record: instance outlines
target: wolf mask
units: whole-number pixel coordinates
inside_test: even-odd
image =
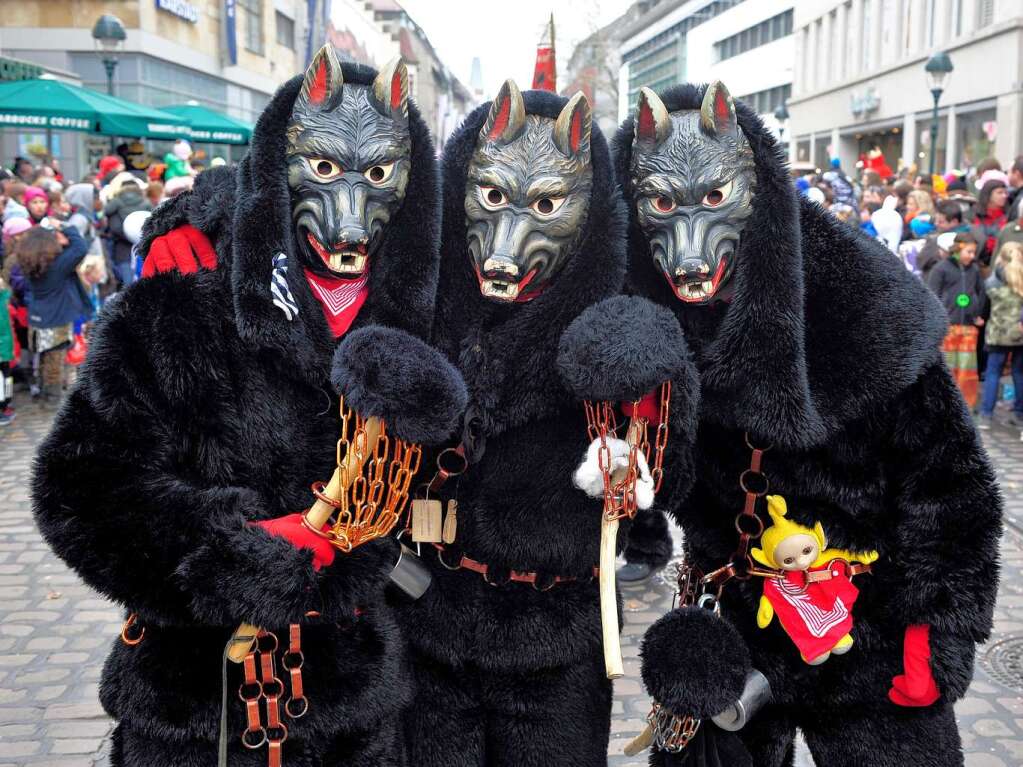
[[[659,97],[650,89],[642,87],[635,122],[631,177],[638,221],[650,241],[652,257],[678,299],[686,303],[707,304],[717,297],[733,273],[743,224],[750,215],[755,180],[754,157],[747,140],[738,125],[732,99],[723,83],[715,82],[708,86],[700,111],[690,110],[669,113]]]
[[[592,178],[590,143],[592,119],[589,103],[580,92],[570,99],[556,120],[526,114],[521,93],[512,80],[507,80],[492,105],[469,165],[465,199],[468,245],[483,296],[502,302],[525,302],[538,296],[564,266],[587,221]]]
[[[292,216],[296,245],[304,267],[315,273],[354,279],[367,273],[385,227],[403,201],[411,167],[408,116],[408,75],[400,58],[385,66],[370,86],[344,83],[340,64],[332,46],[327,44],[316,54],[306,73],[304,83],[293,109],[287,132],[288,183],[291,190]]]

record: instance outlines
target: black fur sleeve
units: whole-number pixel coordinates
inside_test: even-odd
[[[94,330],[89,359],[38,454],[32,479],[35,520],[48,543],[89,585],[151,621],[202,623],[226,625],[243,619],[260,625],[279,625],[321,607],[317,577],[311,566],[311,554],[246,523],[275,515],[264,499],[253,490],[230,484],[212,485],[198,481],[175,457],[184,439],[180,424],[182,418],[213,417],[198,405],[183,414],[181,404],[170,396],[172,372],[154,359],[173,366],[175,339],[163,344],[143,313],[125,310],[126,297],[117,299]],[[181,330],[200,334],[210,329],[192,327]],[[143,284],[127,297],[153,289]],[[187,376],[183,364],[178,384]],[[199,402],[206,393],[192,391]]]
[[[964,694],[972,675],[975,645],[989,637],[999,577],[999,544],[1002,531],[1002,503],[995,477],[963,401],[943,365],[934,364],[898,401],[891,442],[892,490],[899,514],[877,568],[894,568],[901,587],[892,592],[898,596],[889,607],[894,620],[931,625],[932,663],[938,685],[947,698],[956,699]]]

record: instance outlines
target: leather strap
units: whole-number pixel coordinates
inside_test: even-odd
[[[468,570],[480,574],[488,584],[497,587],[505,584],[492,582],[488,577],[490,566],[463,554],[456,565],[450,565],[442,558],[446,549],[442,544],[432,543],[438,553],[438,559],[444,567],[450,570]],[[534,571],[521,571],[512,569],[509,573],[507,582],[527,583],[538,589],[537,583],[544,580],[544,576]],[[564,583],[575,582],[580,579],[575,576],[559,576],[553,578],[548,586],[539,590],[546,591],[556,585]],[[599,568],[594,566],[592,572],[592,578],[599,578]]]

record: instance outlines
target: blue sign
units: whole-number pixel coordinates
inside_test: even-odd
[[[225,0],[224,5],[225,29],[227,57],[229,65],[237,65],[238,61],[238,52],[236,34],[236,0]]]
[[[200,13],[198,8],[185,0],[156,0],[156,8],[170,13],[194,24],[198,22]]]

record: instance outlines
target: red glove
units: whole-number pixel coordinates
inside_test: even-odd
[[[889,699],[897,705],[908,707],[924,707],[933,704],[940,696],[940,692],[934,679],[930,665],[931,652],[929,641],[930,625],[914,625],[907,627],[904,640],[904,674],[894,677],[888,695]]]
[[[336,550],[327,539],[318,535],[304,525],[302,521],[303,513],[294,513],[283,517],[251,523],[252,525],[260,527],[273,536],[283,538],[299,549],[308,549],[313,551],[313,569],[319,571],[322,567],[331,565],[335,556]]]
[[[640,418],[645,418],[651,426],[656,428],[660,423],[660,400],[661,388],[658,387],[645,395],[640,399],[637,412]],[[627,419],[633,417],[633,402],[621,402],[620,409]]]
[[[213,270],[217,268],[217,256],[209,240],[201,231],[190,225],[182,225],[153,240],[143,266],[142,277],[147,278],[159,273],[178,272],[184,274],[196,273],[202,269]]]

